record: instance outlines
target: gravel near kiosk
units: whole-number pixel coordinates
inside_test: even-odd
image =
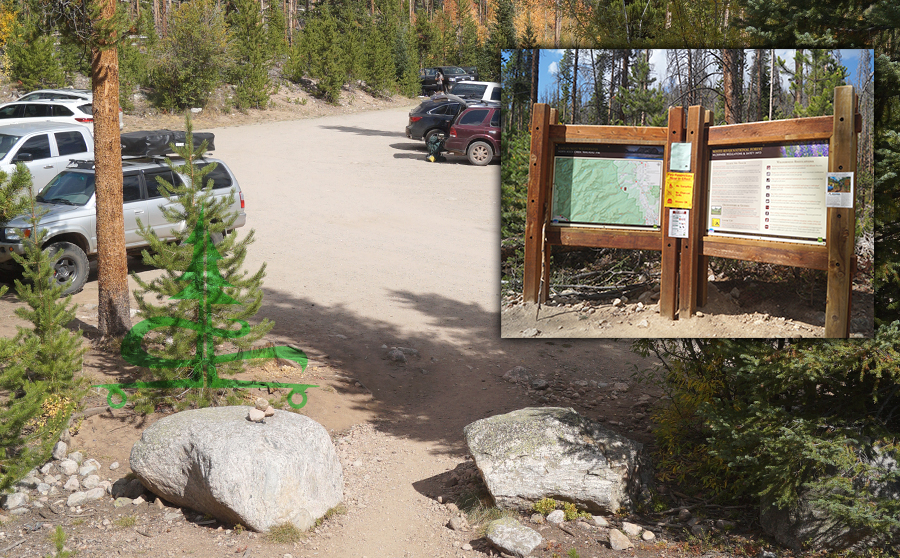
[[[344,471],[344,505],[298,542],[274,542],[264,535],[222,524],[192,511],[154,502],[147,494],[117,507],[109,494],[71,508],[34,493],[22,516],[2,511],[0,558],[42,558],[53,551],[48,535],[59,524],[68,536],[67,546],[82,556],[103,558],[124,556],[265,557],[484,557],[498,552],[474,527],[452,521],[459,506],[481,492],[476,469],[464,442],[463,428],[476,420],[532,406],[568,407],[644,444],[651,442],[647,409],[661,394],[630,379],[635,368],[654,365],[630,352],[628,343],[614,340],[501,340],[499,313],[499,165],[444,164],[442,180],[433,180],[421,144],[403,137],[409,103],[375,110],[290,121],[229,124],[246,116],[196,117],[196,130],[215,132],[218,157],[227,160],[245,192],[248,224],[258,235],[246,259],[249,269],[266,262],[265,299],[259,317],[276,321],[269,341],[301,347],[311,359],[306,371],[278,361],[247,370],[240,378],[316,384],[302,413],[323,425],[332,437]],[[89,411],[77,421],[63,458],[95,459],[100,467],[84,477],[72,472],[81,487],[89,476],[128,487],[129,453],[143,431],[167,413],[139,416],[127,408],[106,410],[104,394],[97,393],[84,403]],[[608,544],[609,527],[624,528],[619,518],[610,515],[575,527],[531,524],[545,540],[531,555],[550,558],[576,548],[582,557],[619,556]],[[96,346],[88,355],[83,372],[94,384],[126,381],[131,369],[115,351]],[[97,283],[93,276],[74,300],[80,305],[76,324],[90,339],[96,330]],[[697,555],[688,549],[661,541],[663,533],[650,542],[634,539],[634,556]],[[12,312],[19,302],[9,294],[0,301],[0,335],[11,336],[20,323]],[[131,259],[130,270],[147,280],[160,272]],[[147,129],[172,128],[177,122],[143,120]],[[55,490],[67,498],[66,477]]]

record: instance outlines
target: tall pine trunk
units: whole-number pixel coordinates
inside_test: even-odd
[[[95,150],[97,255],[99,300],[98,305],[99,333],[105,337],[118,337],[123,335],[131,328],[127,267],[122,206],[123,195],[121,150],[118,114],[119,98],[119,67],[116,47],[101,49],[95,46],[92,50],[92,83]],[[115,11],[115,0],[105,0],[102,13],[103,19],[111,19]]]

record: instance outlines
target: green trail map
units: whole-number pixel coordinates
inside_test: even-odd
[[[551,219],[555,224],[566,223],[642,226],[659,226],[662,177],[662,160],[557,156],[555,160],[553,184]]]

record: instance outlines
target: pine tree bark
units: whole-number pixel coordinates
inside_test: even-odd
[[[737,86],[741,77],[738,73],[738,60],[739,52],[735,49],[722,49],[723,66],[724,114],[726,124],[735,124],[740,122],[739,109],[739,98],[737,94]]]
[[[131,328],[127,267],[124,234],[121,147],[118,115],[119,97],[119,68],[116,48],[99,49],[95,46],[92,50],[92,83],[95,151],[97,256],[99,301],[98,306],[99,333],[104,337],[121,337]],[[115,9],[115,0],[105,0],[102,15],[105,19],[112,17]]]

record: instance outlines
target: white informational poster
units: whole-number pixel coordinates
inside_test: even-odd
[[[795,145],[728,148],[711,150],[710,172],[708,230],[710,234],[771,237],[775,240],[823,243],[826,235],[826,192],[828,161],[828,143],[804,143]]]
[[[827,180],[826,206],[830,208],[853,208],[854,172],[834,172],[828,173]]]
[[[690,210],[686,209],[679,209],[669,208],[669,227],[668,236],[674,238],[688,238],[689,226],[689,214]]]

